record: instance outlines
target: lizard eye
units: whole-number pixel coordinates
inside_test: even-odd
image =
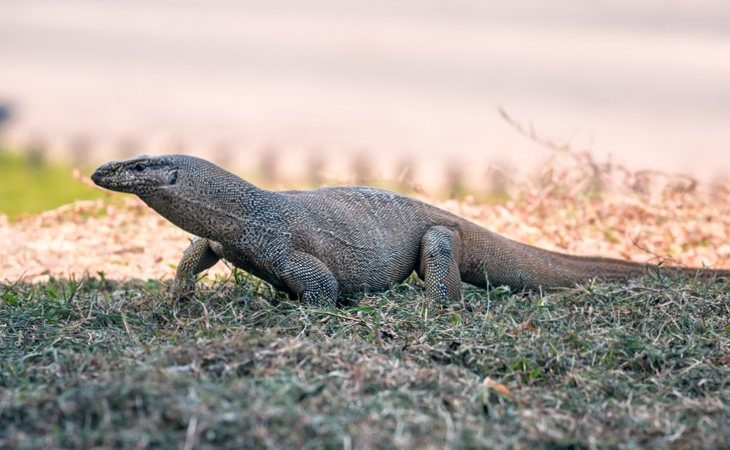
[[[136,163],[134,166],[134,170],[138,172],[141,172],[145,170],[146,166],[142,163]]]

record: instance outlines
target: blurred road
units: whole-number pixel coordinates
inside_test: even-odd
[[[143,152],[169,151],[174,144],[196,153],[226,144],[240,151],[239,163],[252,165],[264,148],[278,148],[286,174],[297,174],[313,148],[332,161],[326,171],[336,174],[349,164],[345,156],[367,151],[376,154],[375,171],[386,172],[407,155],[419,155],[422,181],[430,183],[434,168],[451,158],[465,165],[477,179],[494,160],[508,167],[536,167],[546,152],[511,129],[496,111],[500,106],[547,138],[628,163],[632,167],[688,172],[707,178],[727,174],[730,167],[730,3],[724,0],[543,1],[419,0],[353,2],[331,0],[211,1],[133,0],[0,0],[0,100],[15,104],[14,121],[6,134],[8,140],[20,142],[42,134],[61,152],[75,136],[88,136],[100,158],[112,152],[123,138],[139,140]]]

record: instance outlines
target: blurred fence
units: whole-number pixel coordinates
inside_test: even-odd
[[[258,146],[246,145],[227,140],[220,140],[206,145],[192,144],[175,137],[162,145],[161,151],[146,151],[152,147],[142,138],[132,135],[121,136],[114,142],[100,141],[81,133],[69,137],[65,143],[49,139],[37,132],[23,142],[10,144],[0,140],[0,152],[10,149],[21,152],[30,166],[40,167],[50,161],[60,160],[88,173],[98,164],[108,159],[125,159],[144,154],[183,153],[204,157],[265,187],[274,189],[309,188],[335,184],[356,184],[378,186],[406,193],[422,193],[443,198],[458,198],[473,197],[480,201],[503,200],[514,196],[512,190],[520,181],[507,165],[498,163],[477,165],[464,161],[457,155],[439,164],[436,170],[423,171],[425,159],[413,156],[383,162],[382,154],[363,149],[347,152],[327,152],[322,148],[298,149],[297,158],[288,150],[272,144]],[[593,195],[618,188],[649,195],[666,190],[695,191],[699,182],[690,176],[651,170],[632,171],[614,162],[597,162],[588,151],[576,151],[565,145],[557,145],[534,134],[528,137],[547,149],[546,162],[537,173],[530,175],[536,186],[563,186],[574,195]],[[100,153],[99,146],[110,150]],[[10,111],[6,111],[4,116],[11,117]],[[719,185],[727,180],[717,180]]]
[[[24,154],[29,165],[40,166],[50,161],[60,161],[87,172],[100,163],[109,159],[125,159],[144,154],[181,153],[204,157],[263,186],[273,188],[301,187],[308,188],[334,184],[355,184],[379,186],[404,192],[423,192],[442,197],[456,198],[468,195],[487,196],[503,196],[511,181],[505,170],[496,166],[486,165],[475,180],[468,177],[463,163],[456,159],[446,162],[438,169],[427,174],[420,170],[423,161],[414,156],[402,157],[390,163],[384,163],[381,157],[366,149],[350,152],[326,152],[323,148],[315,147],[299,151],[297,164],[291,161],[291,153],[271,144],[258,147],[244,146],[231,141],[221,140],[207,146],[191,145],[179,139],[170,139],[163,147],[162,151],[148,151],[149,146],[142,139],[132,135],[120,136],[115,142],[99,141],[88,135],[80,133],[69,137],[65,142],[49,139],[40,134],[35,134],[20,142],[9,143],[0,141],[0,151],[12,150]],[[100,146],[107,150],[99,151]]]

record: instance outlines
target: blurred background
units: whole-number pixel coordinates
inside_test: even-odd
[[[508,178],[532,173],[549,155],[541,140],[616,161],[631,168],[686,173],[707,181],[726,177],[730,166],[730,3],[725,0],[526,0],[515,2],[475,0],[373,0],[366,2],[323,0],[124,0],[0,0],[0,147],[5,154],[22,152],[35,162],[60,161],[88,168],[107,159],[168,152],[183,152],[207,157],[271,186],[393,180],[437,193],[459,181],[477,192],[499,176]],[[12,178],[7,169],[17,162],[6,155],[2,161],[0,202],[7,204],[30,182]]]

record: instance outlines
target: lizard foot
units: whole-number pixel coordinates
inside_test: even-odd
[[[173,302],[186,301],[191,301],[195,293],[195,281],[181,281],[176,279],[173,284],[170,290],[170,297]]]

